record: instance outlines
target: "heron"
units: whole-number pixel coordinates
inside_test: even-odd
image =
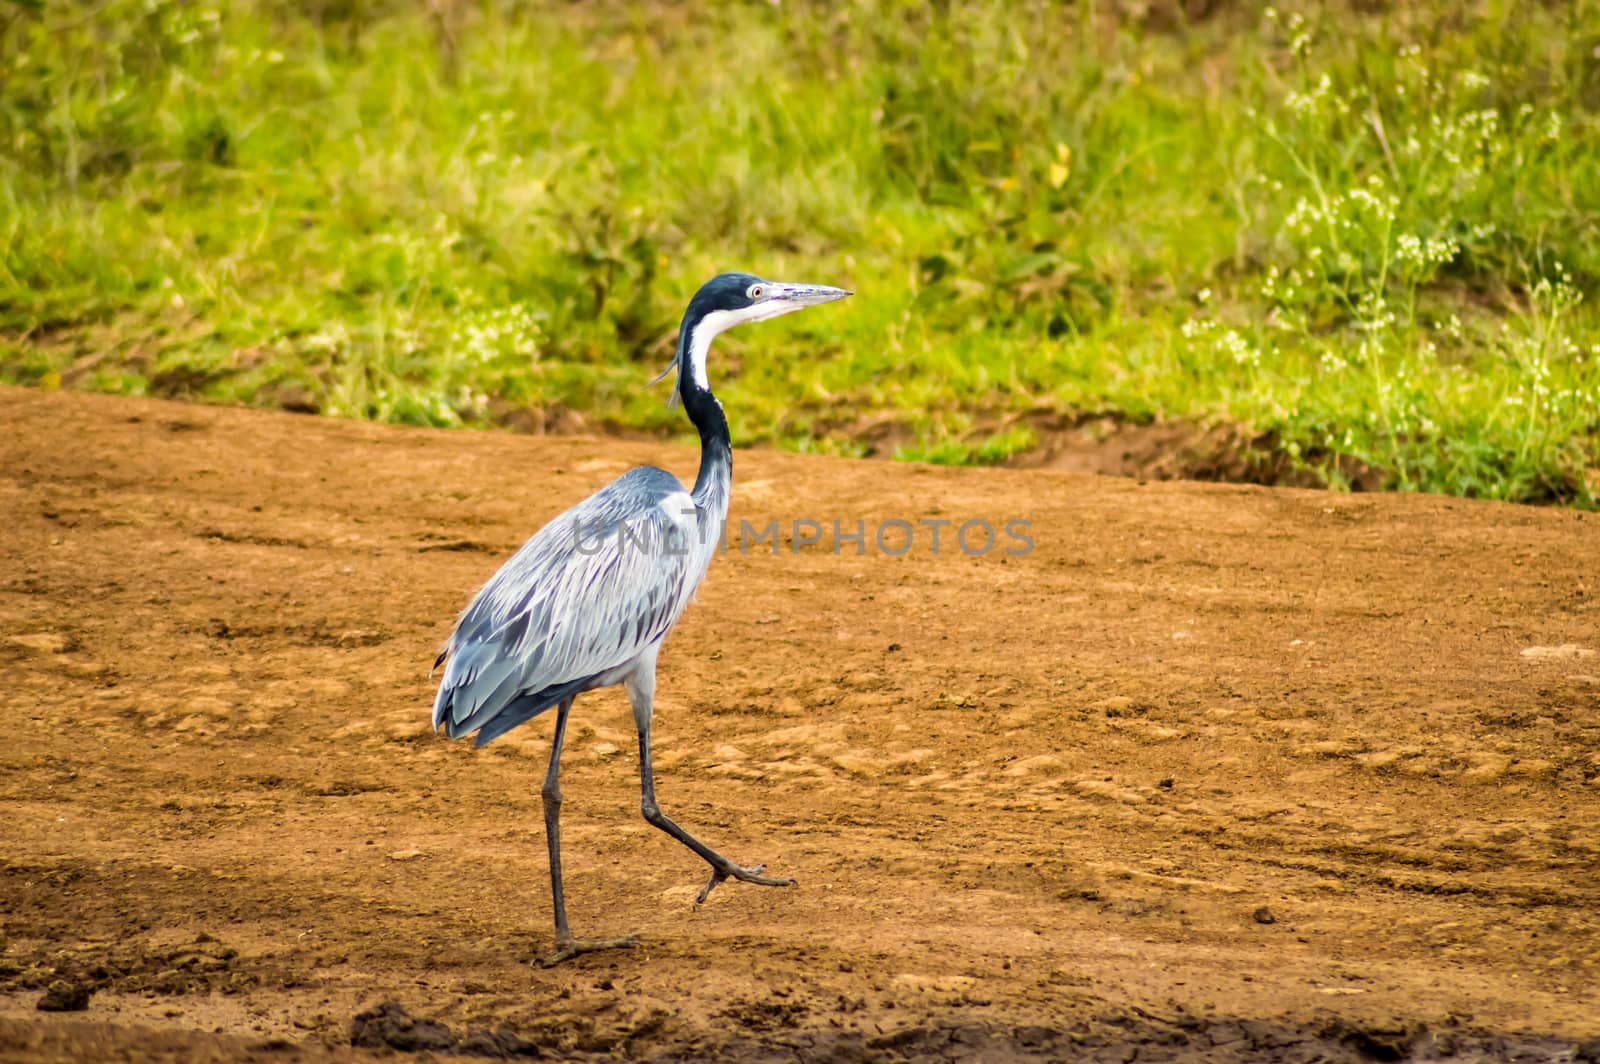
[[[656,799],[651,762],[651,727],[658,655],[665,639],[688,605],[721,545],[730,496],[732,455],[728,421],[708,382],[707,359],[712,339],[730,328],[845,298],[853,293],[831,286],[774,282],[744,273],[723,273],[706,282],[691,298],[680,325],[675,356],[657,380],[677,371],[669,406],[678,399],[701,438],[700,468],[692,490],[662,468],[638,466],[550,521],[507,560],[465,607],[434,664],[446,664],[432,711],[433,728],[453,739],[475,733],[479,748],[548,710],[556,710],[551,755],[541,791],[553,902],[555,950],[541,961],[547,967],[589,951],[636,946],[636,936],[578,940],[569,930],[563,887],[559,830],[561,799],[559,767],[570,710],[579,693],[621,684],[629,698],[638,735],[642,812],[645,820],[682,843],[710,865],[710,878],[694,900],[697,907],[726,879],[767,886],[793,886],[793,879],[766,875],[764,865],[741,867],[700,841],[663,813]]]

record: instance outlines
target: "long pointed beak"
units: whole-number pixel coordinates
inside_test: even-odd
[[[839,300],[852,295],[850,291],[834,287],[821,285],[779,283],[775,294],[771,298],[776,301],[781,301],[797,307],[802,307],[818,305]]]

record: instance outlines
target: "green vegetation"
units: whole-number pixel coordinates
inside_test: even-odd
[[[1189,22],[1176,4],[1066,6],[1005,0],[707,5],[350,0],[0,2],[0,377],[14,381],[313,408],[340,415],[439,425],[512,422],[566,407],[598,424],[684,432],[647,380],[668,359],[681,303],[706,275],[731,268],[856,288],[853,302],[723,341],[715,370],[738,441],[846,452],[860,450],[863,427],[892,425],[907,458],[992,463],[1031,446],[1046,414],[1237,422],[1298,472],[1335,482],[1364,464],[1395,488],[1594,506],[1600,490],[1600,311],[1591,295],[1600,276],[1600,18],[1593,4],[1400,5],[1397,12],[1232,8]]]

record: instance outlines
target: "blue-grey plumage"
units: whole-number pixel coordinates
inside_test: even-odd
[[[638,467],[556,518],[531,538],[477,594],[442,651],[449,661],[434,704],[433,725],[453,738],[476,732],[481,746],[577,692],[619,682],[641,655],[661,642],[688,604],[721,543],[728,502],[729,465],[726,472],[712,478],[701,498],[694,497],[672,474],[654,467]]]
[[[550,708],[558,710],[551,757],[543,791],[558,950],[546,962],[553,963],[591,949],[631,945],[632,938],[583,942],[573,939],[567,927],[560,867],[558,773],[567,717],[575,697],[585,691],[621,683],[629,694],[639,735],[642,812],[646,819],[689,847],[711,865],[713,871],[696,904],[727,877],[764,885],[792,885],[793,880],[762,875],[763,867],[741,868],[704,845],[663,814],[655,800],[649,741],[657,657],[662,642],[687,607],[721,544],[730,495],[732,456],[727,421],[709,386],[705,364],[712,339],[727,328],[846,297],[850,292],[826,286],[774,283],[746,274],[721,274],[699,288],[684,314],[673,364],[678,374],[675,391],[701,438],[701,464],[692,490],[658,467],[637,467],[549,522],[506,562],[462,612],[435,665],[447,662],[433,708],[433,726],[453,738],[475,733],[479,747]]]

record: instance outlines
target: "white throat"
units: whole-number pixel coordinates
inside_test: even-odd
[[[687,352],[688,364],[687,370],[696,386],[702,390],[709,390],[707,371],[707,358],[711,343],[719,334],[737,325],[766,320],[800,308],[799,304],[776,300],[769,300],[736,310],[719,310],[708,313],[697,323],[691,334]]]

